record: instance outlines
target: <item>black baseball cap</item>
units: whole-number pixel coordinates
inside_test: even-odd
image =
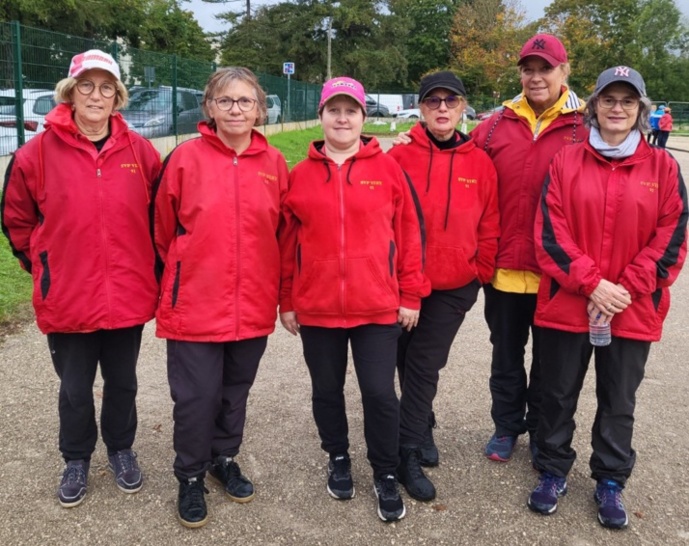
[[[440,71],[428,75],[423,78],[420,83],[419,94],[419,102],[423,101],[430,92],[436,89],[441,88],[446,89],[458,95],[466,97],[466,92],[463,83],[460,78],[456,76],[453,72],[447,71]]]

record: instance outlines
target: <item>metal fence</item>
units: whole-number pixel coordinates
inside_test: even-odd
[[[216,70],[216,64],[128,47],[117,41],[105,41],[89,39],[23,26],[16,22],[0,23],[0,155],[6,155],[43,130],[44,117],[55,104],[52,94],[57,82],[66,77],[70,61],[75,54],[91,49],[100,49],[109,53],[118,61],[122,74],[122,81],[130,91],[130,105],[122,112],[132,129],[149,138],[195,132],[196,123],[203,118],[200,101],[205,84],[210,74]],[[315,119],[321,86],[259,73],[258,79],[268,95],[268,123],[278,123]]]

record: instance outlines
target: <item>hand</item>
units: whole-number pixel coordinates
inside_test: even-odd
[[[614,315],[614,313],[610,314],[605,312],[601,312],[593,301],[589,300],[587,307],[587,311],[589,318],[589,322],[592,324],[605,324],[609,323]]]
[[[404,328],[409,331],[418,324],[419,314],[419,310],[414,310],[403,307],[400,307],[398,311],[398,323]]]
[[[410,136],[409,137],[410,131],[405,131],[407,132],[401,132],[397,134],[399,135],[392,140],[393,146],[411,144],[412,140]]]
[[[295,311],[280,313],[280,319],[281,323],[285,329],[289,332],[294,335],[298,334],[300,329]]]
[[[590,296],[590,300],[594,303],[598,311],[612,316],[625,310],[632,302],[629,292],[620,284],[614,284],[608,280],[602,279],[599,284]]]

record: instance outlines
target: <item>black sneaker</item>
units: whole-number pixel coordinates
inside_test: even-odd
[[[423,443],[420,444],[419,449],[419,463],[425,467],[434,467],[439,465],[439,452],[437,447],[435,444],[433,436],[433,429],[437,427],[437,423],[433,411],[429,418],[429,423]]]
[[[62,507],[70,508],[79,505],[85,498],[87,491],[87,479],[90,463],[84,459],[67,461],[58,491],[58,499]]]
[[[328,475],[327,490],[331,497],[340,500],[345,500],[352,499],[355,495],[355,490],[351,473],[351,461],[348,453],[331,456],[328,465]]]
[[[204,486],[204,481],[203,477],[195,477],[184,480],[180,480],[178,499],[178,516],[182,525],[188,528],[196,528],[204,526],[207,522],[207,509],[204,494],[209,493]]]
[[[402,446],[400,450],[400,462],[397,473],[399,481],[405,488],[409,495],[414,499],[425,502],[433,500],[436,496],[436,491],[434,486],[424,473],[419,461],[418,452],[418,448],[414,446]]]
[[[253,483],[246,477],[242,474],[239,466],[232,457],[224,456],[219,456],[214,459],[212,466],[209,471],[210,475],[224,486],[226,494],[235,502],[244,503],[250,502],[254,498],[255,494]]]
[[[137,454],[130,449],[117,451],[113,454],[108,456],[109,462],[109,470],[114,473],[116,485],[122,491],[126,493],[136,493],[142,488],[143,482],[143,477],[137,461]]]
[[[405,506],[399,493],[397,480],[391,473],[374,479],[374,492],[378,500],[378,505],[377,512],[381,520],[385,522],[391,522],[399,520],[405,516],[406,512]]]

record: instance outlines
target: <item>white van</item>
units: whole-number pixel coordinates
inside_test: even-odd
[[[387,107],[389,111],[390,116],[396,116],[398,112],[404,109],[403,97],[402,94],[384,94],[370,93],[370,96],[379,103]]]
[[[281,101],[278,95],[272,94],[271,95],[267,95],[266,99],[267,113],[266,124],[280,123],[282,119]]]

